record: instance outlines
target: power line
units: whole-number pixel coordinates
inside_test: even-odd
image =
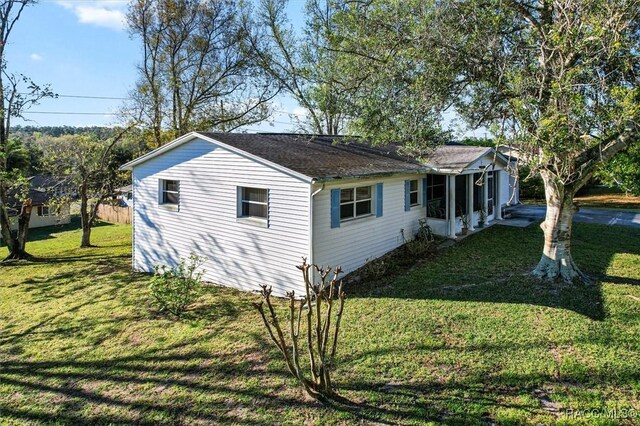
[[[67,98],[88,99],[111,100],[130,100],[133,98],[121,97],[98,96],[82,95],[59,94],[53,94],[55,95],[54,99],[57,98]],[[28,95],[31,93],[20,93],[20,94],[24,95]]]
[[[26,111],[22,114],[38,114],[61,115],[118,115],[118,113],[112,112],[73,112],[53,111]]]
[[[120,115],[116,112],[77,112],[55,111],[25,111],[24,114],[59,115]],[[276,120],[272,120],[266,119],[268,120],[264,120],[269,123],[273,123],[289,125],[295,124],[297,123],[291,122],[285,122]]]
[[[111,100],[131,100],[134,98],[126,97],[114,97],[104,96],[82,95],[60,94],[55,94],[59,98],[65,98],[88,99]],[[273,112],[303,117],[305,117],[308,115],[305,113],[297,113],[285,110],[279,109],[274,109]],[[22,94],[27,94],[26,92]]]
[[[66,98],[70,98],[91,99],[112,100],[129,100],[133,98],[115,97],[99,96],[77,95],[62,95],[58,94],[57,97]]]
[[[131,100],[134,98],[126,97],[115,97],[92,95],[83,95],[61,94],[55,94],[59,98],[65,98],[86,99],[109,100]],[[273,112],[290,115],[301,117],[307,117],[307,113],[297,113],[285,110],[279,109],[274,109]],[[96,114],[103,114],[101,113],[93,113]],[[58,114],[63,114],[61,113],[55,112]],[[111,113],[104,113],[107,114],[113,114]]]

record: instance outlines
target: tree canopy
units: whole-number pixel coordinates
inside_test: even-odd
[[[331,49],[336,28],[334,16],[342,7],[339,3],[331,0],[307,0],[305,5],[306,19],[302,28],[297,30],[290,21],[286,13],[287,0],[261,0],[256,10],[247,10],[244,19],[247,49],[257,66],[265,73],[266,77],[274,80],[283,92],[293,97],[306,112],[305,117],[293,116],[301,131],[320,134],[339,134],[345,131],[348,116],[346,103],[352,93],[345,85],[350,81],[341,74],[337,62],[337,53]]]
[[[372,0],[367,2],[346,2],[350,6],[337,17],[340,30],[338,49],[350,76],[364,80],[361,96],[354,102],[354,130],[376,141],[397,141],[418,149],[425,140],[437,141],[443,112],[453,107],[472,127],[486,126],[491,129],[497,143],[510,145],[520,151],[520,159],[545,181],[547,215],[543,226],[546,241],[543,256],[534,273],[540,277],[565,279],[584,278],[574,263],[570,253],[571,222],[574,210],[573,196],[605,162],[637,142],[640,113],[640,35],[639,2],[635,0],[465,0],[453,2],[395,1]]]
[[[138,69],[139,77],[129,109],[142,114],[145,128],[151,132],[152,148],[194,130],[215,130],[230,131],[244,125],[262,121],[269,116],[268,102],[277,92],[276,87],[259,72],[243,49],[244,31],[241,25],[241,15],[237,2],[228,0],[135,0],[130,4],[127,20],[132,36],[141,40],[143,54]]]

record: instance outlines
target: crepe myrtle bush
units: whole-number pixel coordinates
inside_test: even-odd
[[[155,303],[158,305],[160,312],[169,312],[179,318],[198,297],[200,293],[200,280],[205,270],[198,270],[204,262],[204,258],[191,253],[188,259],[181,258],[179,263],[173,267],[169,267],[165,265],[158,265],[154,266],[154,276],[149,286],[150,293]]]
[[[271,288],[263,284],[261,292],[263,301],[254,303],[271,338],[283,356],[289,370],[311,397],[321,400],[339,398],[335,391],[330,377],[337,348],[339,330],[346,296],[342,289],[342,282],[338,283],[337,278],[343,272],[339,266],[333,269],[329,266],[325,267],[307,263],[306,258],[303,258],[303,263],[297,267],[302,273],[305,286],[305,293],[300,299],[293,291],[287,293],[288,305],[288,321],[282,321],[277,315],[271,297]],[[305,345],[309,363],[308,367],[301,366],[300,355]],[[319,279],[314,282],[313,271],[317,273]]]

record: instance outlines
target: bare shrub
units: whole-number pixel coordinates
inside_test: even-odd
[[[303,264],[297,267],[302,271],[305,287],[305,295],[299,300],[293,292],[287,293],[289,310],[287,339],[280,320],[276,314],[271,298],[271,287],[263,286],[261,293],[263,300],[254,304],[258,311],[271,338],[282,354],[290,372],[300,383],[309,395],[317,399],[333,398],[337,396],[333,387],[330,375],[337,348],[339,330],[346,296],[342,289],[342,282],[336,283],[341,270],[340,266],[334,269],[310,264],[303,257]],[[310,365],[306,368],[300,364],[301,343],[306,346]],[[319,280],[314,283],[311,276],[313,269],[318,273]],[[304,317],[305,324],[303,342],[299,342]],[[337,304],[337,312],[334,312],[334,304]]]

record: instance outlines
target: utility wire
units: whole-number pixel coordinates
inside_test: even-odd
[[[131,100],[134,98],[126,97],[114,97],[104,96],[82,95],[60,94],[55,95],[59,98],[64,98],[87,99],[110,100]],[[297,113],[285,110],[279,109],[272,110],[277,113],[292,115],[304,117],[308,115],[304,113]],[[21,94],[27,94],[26,92]]]
[[[112,100],[130,100],[133,98],[123,97],[117,97],[101,96],[79,95],[59,94],[55,94],[55,97],[60,98],[68,98],[89,99]],[[20,93],[20,94],[24,95],[28,95],[31,93]]]
[[[52,111],[26,111],[22,114],[38,114],[61,115],[118,115],[118,113],[112,112],[72,112]]]

